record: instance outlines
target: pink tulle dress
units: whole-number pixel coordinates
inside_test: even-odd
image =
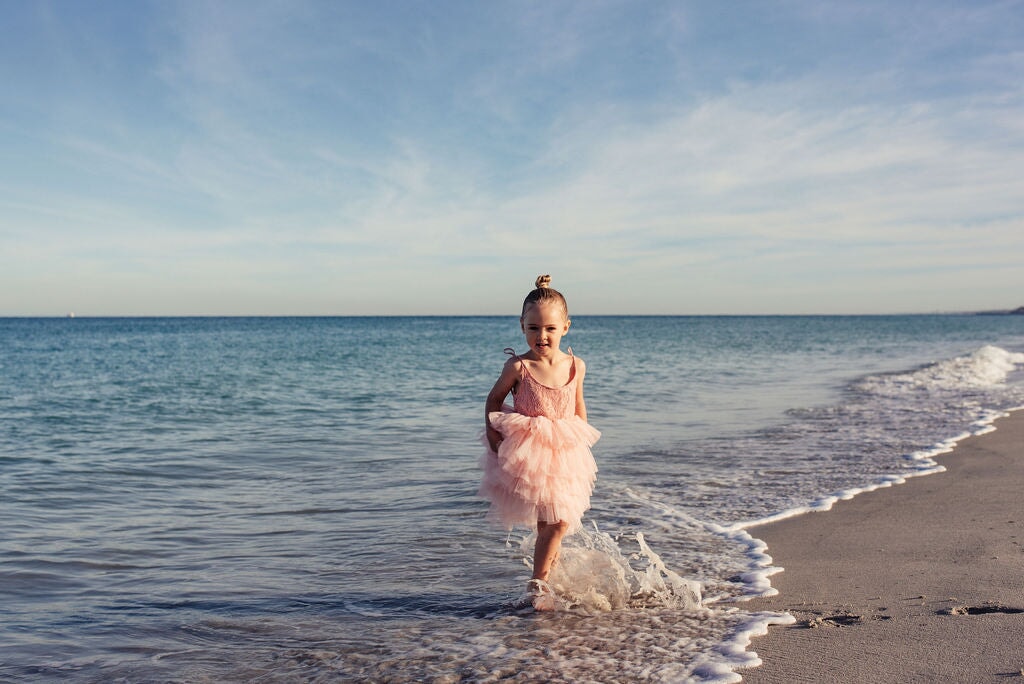
[[[527,367],[511,349],[506,349],[513,361],[520,360],[521,376],[513,392],[514,406],[503,405],[502,411],[489,413],[490,424],[504,437],[496,453],[489,448],[480,461],[484,472],[478,495],[492,502],[486,518],[510,530],[515,526],[533,528],[538,521],[568,523],[569,534],[579,530],[583,513],[589,508],[597,467],[590,448],[600,437],[601,433],[575,414],[577,389],[576,363],[573,357],[568,383],[561,387],[546,387],[533,378]]]

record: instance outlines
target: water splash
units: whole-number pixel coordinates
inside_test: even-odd
[[[595,524],[592,531],[585,529],[564,540],[558,561],[552,571],[548,585],[557,598],[556,607],[563,610],[581,610],[587,612],[604,612],[628,608],[668,607],[694,611],[702,609],[701,583],[683,577],[671,570],[646,542],[642,532],[614,537],[599,530]],[[521,547],[525,553],[534,546],[535,534],[523,539]],[[623,547],[635,546],[635,550],[624,552]]]

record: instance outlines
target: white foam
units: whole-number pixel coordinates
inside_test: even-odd
[[[767,578],[783,569],[771,566],[772,558],[765,553],[767,546],[763,541],[752,537],[745,528],[748,524],[741,523],[726,525],[701,520],[665,502],[651,500],[637,493],[630,487],[623,491],[632,498],[658,510],[677,525],[701,528],[714,535],[722,537],[746,549],[746,554],[750,561],[750,570],[740,575],[747,590],[746,597],[771,595],[775,592]],[[788,511],[777,516],[772,516],[772,520],[797,515],[810,509],[802,508]],[[721,596],[703,596],[702,601],[703,605],[708,606],[720,600]]]
[[[1019,365],[1024,365],[1024,353],[1015,353],[987,344],[970,354],[937,362],[911,372],[871,376],[858,383],[855,387],[863,391],[885,395],[896,395],[926,391],[992,387],[1005,383],[1008,375]]]
[[[731,533],[735,530],[742,530],[782,520],[809,512],[830,510],[837,501],[849,500],[862,493],[904,483],[908,478],[922,476],[945,471],[945,467],[933,460],[936,456],[952,452],[960,441],[970,437],[986,434],[995,430],[994,422],[999,419],[1020,408],[1013,408],[1006,411],[988,411],[972,424],[971,429],[948,439],[940,441],[931,447],[907,455],[906,459],[912,463],[911,469],[899,475],[889,475],[881,477],[868,485],[841,490],[819,498],[805,506],[795,507],[770,516],[750,521],[741,522],[722,528],[724,533]]]
[[[750,650],[751,641],[755,637],[765,635],[771,625],[790,625],[796,623],[796,618],[788,613],[761,612],[744,614],[734,609],[736,616],[744,615],[733,630],[731,638],[718,644],[710,653],[701,654],[695,658],[690,673],[700,679],[690,681],[734,683],[742,681],[742,677],[735,670],[756,667],[763,663],[755,651]]]

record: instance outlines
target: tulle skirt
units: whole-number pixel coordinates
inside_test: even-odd
[[[488,449],[480,461],[484,472],[478,495],[492,502],[486,518],[510,530],[516,526],[534,528],[537,522],[567,522],[569,534],[580,529],[583,514],[589,506],[598,467],[589,448],[600,438],[600,432],[577,416],[561,419],[521,415],[505,405],[502,411],[489,414],[490,423],[504,437],[497,452]]]

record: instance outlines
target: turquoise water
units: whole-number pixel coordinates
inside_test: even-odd
[[[825,503],[833,496],[927,469],[939,444],[980,429],[1002,410],[1024,404],[1024,316],[942,316],[860,317],[578,317],[565,341],[589,364],[586,390],[590,421],[604,433],[594,452],[601,470],[586,533],[570,543],[566,560],[580,582],[589,566],[611,604],[592,603],[545,616],[518,613],[514,605],[528,574],[525,532],[508,538],[483,522],[484,504],[474,497],[484,398],[502,366],[504,346],[524,347],[516,318],[318,318],[0,319],[0,644],[0,678],[15,681],[61,678],[84,681],[180,679],[287,681],[314,679],[485,681],[505,676],[602,681],[728,679],[745,657],[732,651],[744,630],[770,616],[750,616],[738,600],[764,589],[756,546],[741,530],[751,522]],[[670,578],[676,575],[702,584],[706,609],[686,611],[673,598]],[[637,574],[606,578],[624,563]]]

